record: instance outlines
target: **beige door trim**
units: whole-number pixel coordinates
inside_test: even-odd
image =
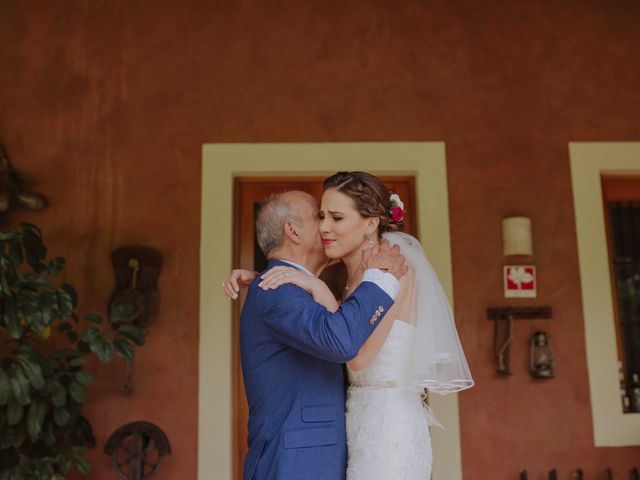
[[[360,142],[356,143],[249,144],[205,144],[203,148],[200,264],[199,418],[198,445],[198,480],[231,479],[232,474],[231,341],[231,306],[223,296],[221,285],[232,266],[233,177],[238,176],[328,175],[340,170],[364,170],[381,175],[415,175],[418,212],[418,228],[424,247],[448,295],[452,301],[452,281],[447,180],[444,142]],[[435,395],[432,404],[447,431],[432,430],[434,454],[433,479],[458,480],[462,478],[458,405],[457,395],[441,397]]]

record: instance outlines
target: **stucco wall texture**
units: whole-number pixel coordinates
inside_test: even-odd
[[[158,423],[170,437],[174,450],[159,474],[163,478],[196,479],[200,185],[201,145],[208,142],[446,141],[450,196],[454,291],[457,323],[478,386],[460,396],[463,472],[465,478],[510,480],[524,467],[537,479],[554,466],[565,476],[580,465],[590,479],[610,465],[620,477],[640,456],[640,448],[594,448],[593,441],[567,142],[572,140],[640,140],[640,3],[633,1],[358,1],[313,0],[303,1],[47,1],[2,0],[0,19],[0,138],[17,168],[33,180],[34,189],[49,197],[52,206],[40,213],[17,212],[2,220],[5,227],[25,220],[40,225],[52,253],[68,257],[65,279],[79,288],[82,311],[104,312],[114,282],[108,252],[120,245],[139,242],[159,249],[166,260],[160,283],[163,308],[135,365],[135,395],[129,398],[116,393],[124,369],[95,366],[100,386],[91,391],[87,411],[94,424],[100,447],[91,454],[95,480],[115,478],[101,449],[108,435],[122,423],[142,418]],[[491,351],[492,323],[485,319],[485,307],[502,304],[500,219],[515,213],[531,217],[540,290],[536,304],[553,306],[555,318],[548,322],[517,322],[512,356],[513,378],[496,378]],[[526,371],[528,337],[538,326],[552,332],[557,356],[557,379],[534,383]]]

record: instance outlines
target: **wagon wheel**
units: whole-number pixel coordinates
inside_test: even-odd
[[[168,440],[162,431],[154,425],[147,422],[135,422],[122,427],[112,435],[105,449],[105,453],[112,456],[113,466],[120,477],[130,480],[139,480],[151,478],[158,471],[163,456],[170,453],[170,448]]]
[[[159,453],[159,449],[153,438],[140,434],[133,434],[122,439],[118,445],[112,458],[114,466],[121,477],[127,479],[147,479],[153,476],[157,471],[161,462],[161,458]]]

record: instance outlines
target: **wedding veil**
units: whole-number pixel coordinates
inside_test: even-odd
[[[416,339],[413,366],[413,373],[416,386],[442,395],[459,391],[472,387],[474,383],[458,336],[450,305],[434,270],[428,261],[418,240],[408,234],[397,232],[390,232],[383,235],[392,245],[398,244],[401,252],[405,257],[408,265],[413,269],[415,276],[414,290],[411,301],[412,322],[416,328]]]

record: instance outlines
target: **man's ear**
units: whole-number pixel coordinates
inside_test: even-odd
[[[298,244],[301,242],[301,241],[298,234],[296,230],[296,225],[289,221],[285,221],[284,224],[284,232],[285,236],[289,237],[292,241]]]

